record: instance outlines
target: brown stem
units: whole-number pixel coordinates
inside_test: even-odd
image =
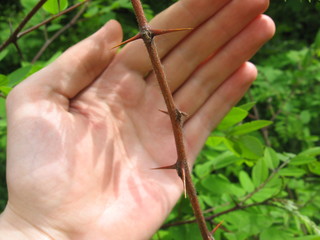
[[[154,35],[146,19],[140,0],[131,0],[138,23],[141,36],[144,42],[150,57],[154,71],[167,107],[171,122],[177,151],[177,161],[174,166],[183,182],[185,190],[188,195],[202,235],[202,238],[206,240],[214,240],[207,228],[205,220],[200,207],[195,188],[192,181],[189,165],[187,160],[182,131],[183,121],[183,113],[177,109],[174,103],[170,88],[167,82],[163,67],[154,41],[153,40]]]
[[[71,19],[72,20],[57,32],[49,39],[48,39],[35,56],[32,61],[32,63],[36,62],[41,56],[51,43],[57,38],[65,31],[73,25],[74,25],[79,18],[85,10],[86,9],[86,5]]]

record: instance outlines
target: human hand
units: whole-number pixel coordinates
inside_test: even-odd
[[[151,65],[141,40],[130,44],[117,53],[110,49],[121,41],[121,28],[117,22],[110,21],[96,33],[68,50],[52,64],[33,75],[16,87],[8,97],[8,180],[9,202],[0,219],[0,230],[5,234],[0,236],[13,236],[9,239],[96,239],[149,239],[159,227],[182,193],[182,184],[175,171],[164,170],[154,171],[149,169],[172,164],[177,160],[169,117],[158,110],[165,110],[165,105],[154,75],[151,71]],[[275,33],[272,20],[260,14],[267,8],[268,1],[228,0],[213,1],[205,0],[181,0],[155,18],[150,25],[156,28],[194,27],[193,33],[181,32],[156,38],[158,48],[177,107],[191,116],[184,125],[185,139],[189,160],[193,162],[211,131],[244,94],[256,76],[256,68],[246,61]],[[10,228],[15,229],[16,233],[5,231]]]

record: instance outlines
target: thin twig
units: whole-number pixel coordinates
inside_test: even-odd
[[[237,205],[231,208],[221,212],[213,214],[209,216],[205,217],[206,221],[210,221],[215,218],[219,217],[228,213],[240,210],[246,209],[251,207],[264,205],[273,206],[273,204],[268,202],[271,200],[269,199],[266,200],[262,202],[249,204],[247,205]],[[196,219],[189,219],[191,220],[186,220],[172,223],[164,224],[161,228],[161,229],[165,229],[171,227],[187,224],[191,224],[196,222]]]
[[[13,43],[15,47],[16,48],[19,55],[22,61],[23,59],[24,61],[24,58],[21,50],[17,42],[18,41],[14,41]],[[9,19],[10,34],[14,33],[13,32],[13,29],[11,21]]]
[[[255,189],[250,193],[244,197],[240,204],[240,205],[247,201],[249,199],[255,194],[260,191],[260,190],[266,186],[266,184],[270,182],[280,170],[284,168],[289,163],[291,159],[284,161],[280,166],[273,170],[269,177]]]
[[[254,203],[245,205],[244,203],[249,199],[256,193],[260,191],[265,185],[273,179],[276,174],[290,162],[290,160],[287,160],[282,163],[279,167],[273,170],[273,171],[268,178],[255,189],[247,195],[238,203],[233,207],[221,212],[213,214],[204,218],[207,222],[215,218],[226,214],[234,211],[241,210],[251,207],[262,205],[274,206],[279,207],[271,203],[271,201],[276,196],[272,196],[272,197],[267,199],[262,202]],[[196,222],[196,219],[192,219],[188,220],[171,223],[165,224],[161,227],[163,229],[175,226],[194,223]],[[210,208],[203,212],[207,213],[211,212],[215,210],[215,208]],[[231,204],[230,202],[228,203],[223,205],[223,206],[227,206]]]
[[[84,6],[71,20],[71,21],[58,31],[49,39],[48,39],[35,56],[32,61],[32,63],[36,62],[42,55],[44,52],[53,41],[57,38],[65,31],[73,25],[74,25],[79,18],[85,10],[87,6],[88,5],[84,5]]]
[[[64,10],[40,23],[26,30],[21,32],[17,35],[17,39],[18,39],[27,34],[42,26],[63,15],[75,9],[85,3],[91,0],[85,0],[72,6]]]
[[[42,6],[47,0],[40,0],[36,5],[27,15],[21,22],[15,30],[10,36],[0,47],[0,51],[1,51],[7,47],[10,43],[13,43],[17,41],[17,36],[18,34],[27,23]]]
[[[271,147],[271,142],[269,138],[269,133],[267,127],[265,127],[261,129],[262,134],[266,144],[269,147]],[[260,116],[259,111],[256,105],[253,106],[254,117],[256,120],[260,120]],[[253,97],[250,90],[248,90],[248,93],[247,93],[250,99],[250,101],[254,101]]]
[[[177,151],[177,162],[171,166],[163,167],[166,168],[170,168],[176,169],[179,176],[183,182],[185,191],[188,195],[201,232],[202,238],[206,240],[214,240],[210,232],[207,228],[205,220],[201,210],[196,191],[192,181],[190,170],[186,155],[182,130],[184,119],[182,112],[178,110],[174,103],[170,88],[167,82],[163,67],[154,41],[153,40],[154,34],[147,21],[140,0],[131,0],[138,23],[141,35],[149,54],[155,74],[157,78],[159,85],[167,107],[171,122]]]

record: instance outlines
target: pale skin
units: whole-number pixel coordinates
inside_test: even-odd
[[[176,163],[176,152],[169,117],[158,110],[165,110],[164,102],[155,78],[151,71],[151,66],[141,40],[127,45],[119,52],[110,49],[122,41],[122,29],[117,21],[110,21],[94,34],[68,50],[52,64],[26,79],[11,92],[7,100],[8,124],[8,156],[7,173],[9,200],[6,208],[0,217],[0,239],[75,240],[118,240],[129,239],[134,240],[149,239],[161,225],[181,195],[183,188],[181,181],[174,170],[150,170],[154,168]],[[239,101],[256,77],[257,71],[253,64],[247,62],[263,44],[273,36],[275,30],[273,20],[262,14],[268,6],[268,0],[181,0],[157,16],[150,24],[156,28],[193,27],[194,32],[183,32],[157,37],[156,41],[175,101],[180,110],[191,115],[184,127],[185,141],[189,159],[192,164],[209,134],[230,109]]]

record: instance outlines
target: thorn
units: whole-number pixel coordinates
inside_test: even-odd
[[[217,231],[219,227],[223,224],[224,220],[222,220],[211,232],[212,235]]]
[[[168,169],[176,169],[176,164],[172,164],[174,165],[170,165],[162,167],[155,168],[151,168],[151,170],[155,170]]]
[[[125,41],[124,41],[117,45],[111,48],[112,49],[113,49],[128,43],[139,39],[141,38],[141,34],[139,32],[138,34],[131,38]]]
[[[182,172],[182,179],[181,177],[183,184],[184,197],[187,198],[186,183],[185,170],[183,167]]]
[[[169,115],[170,114],[166,111],[159,109],[158,108],[159,111],[165,114]]]
[[[193,30],[193,28],[179,28],[177,29],[151,29],[151,33],[152,32],[154,36],[160,35],[168,33],[176,32],[180,31]]]

